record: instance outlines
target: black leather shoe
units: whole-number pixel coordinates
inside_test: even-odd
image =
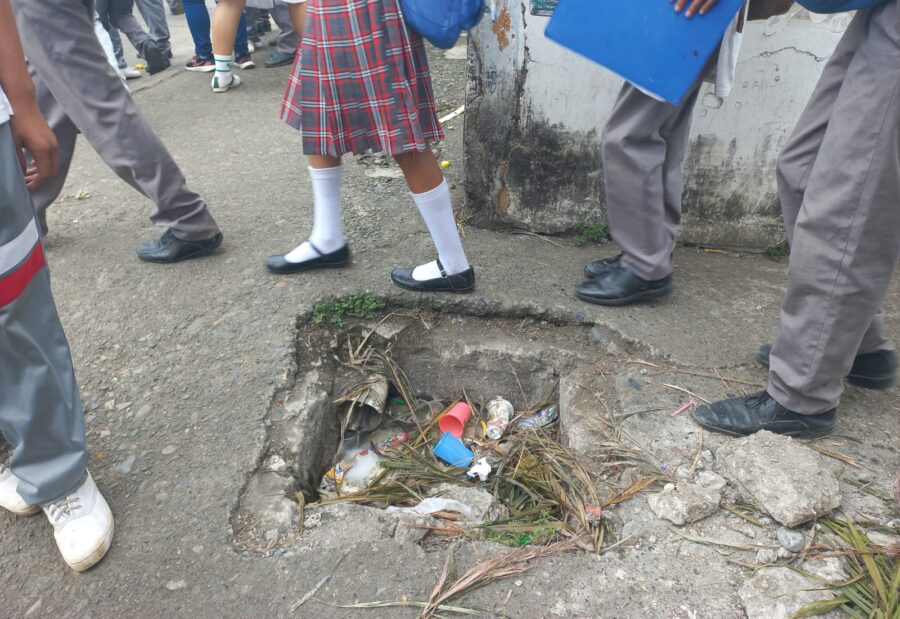
[[[757,393],[741,397],[734,397],[711,404],[697,407],[693,413],[694,420],[705,429],[734,436],[747,436],[763,430],[785,435],[806,438],[814,438],[829,434],[835,425],[836,408],[814,415],[804,415],[785,409],[765,391]]]
[[[623,254],[621,253],[613,257],[594,261],[588,264],[584,268],[584,276],[588,279],[592,279],[612,269],[620,266],[620,262]]]
[[[671,276],[656,280],[650,281],[640,278],[629,269],[621,266],[614,266],[592,279],[584,282],[576,288],[576,293],[579,299],[591,303],[608,306],[620,306],[632,303],[664,298],[672,292]]]
[[[266,266],[269,271],[279,274],[291,274],[329,268],[334,269],[348,267],[351,262],[351,255],[348,244],[331,253],[323,253],[310,243],[311,248],[318,253],[318,257],[297,263],[287,261],[284,254],[271,256],[266,260]]]
[[[405,289],[417,292],[436,292],[469,293],[475,289],[475,274],[473,266],[458,274],[447,275],[438,259],[437,263],[442,275],[437,278],[421,281],[413,278],[414,268],[410,267],[395,268],[390,275],[393,283]]]
[[[885,390],[894,386],[896,382],[896,372],[897,368],[896,353],[891,350],[879,350],[869,353],[862,354],[856,356],[850,372],[846,378],[848,383],[861,388],[875,390]],[[768,368],[772,347],[771,343],[760,347],[757,356],[760,363]]]
[[[138,258],[143,261],[157,263],[174,263],[208,254],[220,246],[223,240],[223,236],[220,232],[208,239],[197,241],[182,240],[175,237],[171,230],[167,230],[159,239],[140,245],[137,249]]]
[[[166,57],[156,41],[152,40],[147,40],[142,47],[142,54],[147,64],[147,71],[151,76],[162,71],[169,67],[171,63]]]

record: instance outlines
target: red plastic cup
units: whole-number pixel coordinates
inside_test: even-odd
[[[441,431],[452,435],[457,438],[461,438],[464,432],[465,425],[472,415],[472,410],[468,404],[464,402],[459,402],[452,407],[447,413],[440,418],[438,424]]]

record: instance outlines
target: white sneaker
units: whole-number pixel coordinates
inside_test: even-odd
[[[231,89],[237,88],[241,84],[241,80],[239,76],[232,74],[230,81],[226,82],[222,81],[217,73],[212,79],[212,89],[214,93],[224,93]]]
[[[248,53],[253,54],[256,50],[255,46],[252,41],[248,41]]]
[[[127,67],[121,70],[124,77],[128,80],[137,79],[142,77],[143,73],[135,68]]]
[[[40,505],[29,505],[19,494],[17,488],[19,480],[4,463],[0,463],[0,506],[18,516],[30,516],[36,514],[40,509]]]
[[[113,537],[114,529],[113,515],[89,473],[82,485],[71,494],[57,501],[43,506],[43,510],[54,529],[54,536],[58,547],[66,563],[74,570],[80,572],[88,569],[100,561],[108,551]]]

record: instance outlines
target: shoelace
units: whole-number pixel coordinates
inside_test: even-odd
[[[46,512],[50,519],[55,524],[72,515],[72,513],[80,507],[80,497],[76,494],[72,494],[46,506]]]

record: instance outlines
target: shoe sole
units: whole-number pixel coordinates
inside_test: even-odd
[[[871,376],[850,374],[844,379],[850,384],[856,387],[864,389],[881,391],[891,389],[896,383],[896,374],[883,375],[879,376]],[[769,359],[761,354],[757,354],[757,361],[765,368],[769,369]]]
[[[98,547],[86,558],[80,561],[73,563],[68,564],[75,572],[83,572],[91,568],[101,561],[109,551],[114,534],[114,521],[111,520],[109,528],[105,534],[103,539]]]
[[[227,87],[213,87],[212,89],[213,93],[224,93],[230,90],[240,87],[242,83],[237,76],[233,76],[233,80],[229,84]]]
[[[302,266],[298,269],[284,270],[275,270],[267,266],[267,270],[273,274],[284,275],[290,275],[324,269],[340,269],[348,267],[353,263],[349,261],[342,263],[320,264],[313,266]]]
[[[672,286],[664,289],[643,292],[620,299],[598,299],[585,295],[576,292],[576,296],[581,300],[590,303],[598,305],[616,307],[623,306],[635,303],[662,299],[671,295],[672,291]]]
[[[233,65],[236,66],[242,70],[251,70],[256,68],[256,66],[255,62],[250,62],[239,64],[237,64]]]
[[[28,517],[33,516],[41,511],[40,505],[36,506],[31,506],[24,510],[17,510],[8,509],[6,510],[18,517]]]
[[[462,289],[445,289],[423,290],[395,281],[392,277],[391,282],[401,288],[409,291],[426,294],[437,293],[469,294],[475,290],[475,285]]]
[[[810,439],[822,438],[831,434],[834,427],[828,429],[809,431],[810,432],[797,431],[778,433],[782,435],[795,438]],[[692,415],[693,421],[703,428],[709,431],[737,438],[742,438],[748,435],[736,433],[722,428],[709,425],[699,420]]]
[[[269,64],[268,62],[264,62],[265,69],[266,68],[275,68],[285,66],[292,64],[293,60],[287,60],[289,61],[280,62],[276,64]]]
[[[209,66],[199,67],[185,67],[185,70],[191,72],[196,72],[207,73],[216,71],[214,64]]]

